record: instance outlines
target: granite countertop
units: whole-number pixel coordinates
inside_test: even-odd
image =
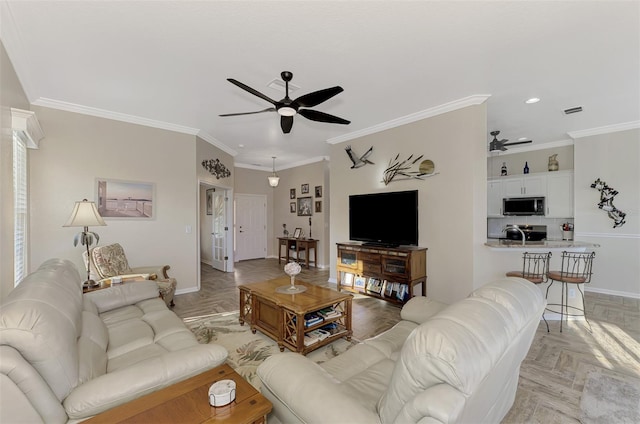
[[[525,249],[529,250],[540,249],[586,249],[599,247],[599,244],[578,241],[558,240],[549,240],[530,242],[526,242],[524,246],[523,246],[521,241],[498,239],[488,239],[485,245],[491,248],[500,249]]]

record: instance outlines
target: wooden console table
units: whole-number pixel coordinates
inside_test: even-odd
[[[414,286],[421,286],[421,296],[427,296],[427,276],[426,272],[427,258],[427,248],[414,246],[395,247],[382,247],[368,246],[354,242],[337,243],[337,284],[339,289],[383,299],[396,304],[403,304],[414,296]]]
[[[291,260],[289,250],[296,250],[296,261],[298,261],[300,257],[300,251],[305,251],[305,257],[304,264],[308,269],[312,263],[317,269],[317,246],[318,240],[314,239],[301,239],[285,237],[278,237],[279,242],[278,247],[278,255],[279,265],[283,259],[287,263]],[[313,251],[313,259],[311,259],[311,248]],[[284,247],[285,251],[283,256],[282,247]]]
[[[255,424],[266,423],[266,415],[272,410],[272,404],[249,383],[226,364],[225,364],[165,388],[106,411],[91,418],[83,423],[216,423],[220,422],[246,424]],[[208,393],[209,388],[215,381],[230,379],[236,383],[236,399],[228,405],[218,407],[214,407],[209,404]]]

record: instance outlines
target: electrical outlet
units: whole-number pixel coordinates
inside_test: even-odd
[[[568,292],[569,299],[570,298],[574,298],[576,297],[576,293],[575,289],[571,288],[570,288]]]

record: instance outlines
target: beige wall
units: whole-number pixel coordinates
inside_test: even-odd
[[[54,257],[69,258],[82,270],[81,247],[74,247],[71,241],[80,228],[63,228],[75,202],[84,198],[95,199],[95,177],[156,183],[155,218],[149,221],[129,220],[107,220],[107,226],[91,228],[100,235],[100,245],[118,242],[124,246],[131,267],[155,264],[171,264],[171,276],[177,277],[179,291],[191,290],[198,283],[197,218],[196,140],[194,136],[122,122],[41,107],[34,107],[47,136],[40,149],[33,152],[30,159],[31,197],[31,271],[45,260]]]
[[[486,105],[482,104],[451,112],[331,146],[331,239],[331,277],[335,278],[336,253],[335,242],[348,241],[348,198],[349,194],[419,189],[419,245],[428,248],[427,272],[428,276],[427,294],[437,300],[452,302],[468,295],[474,288],[486,283],[488,271],[482,259],[489,253],[484,248],[486,225]],[[382,181],[383,171],[398,153],[402,159],[412,155],[421,155],[433,161],[439,174],[421,181],[415,180],[393,181],[386,187]],[[369,159],[376,164],[350,170],[351,163],[343,149],[348,143],[356,153],[363,152],[373,145],[373,153]],[[394,225],[381,222],[376,225]]]
[[[12,122],[10,108],[29,110],[30,106],[25,93],[2,43],[0,41],[0,200],[0,300],[4,298],[13,287],[14,281],[14,242],[13,231],[14,227],[13,214],[13,188],[12,163],[13,159],[12,136]]]
[[[311,221],[311,237],[318,240],[318,267],[327,267],[330,260],[328,256],[329,246],[329,211],[327,207],[329,187],[327,178],[329,161],[321,160],[317,162],[279,171],[280,184],[274,191],[273,222],[275,237],[283,237],[283,231],[282,224],[286,224],[291,236],[297,226],[302,229],[307,237],[309,236],[309,217],[297,215],[297,199],[301,197],[311,197],[313,206]],[[315,186],[322,186],[322,197],[315,197]],[[301,194],[301,184],[309,184],[309,193]],[[321,201],[321,212],[317,213],[314,206],[316,201]],[[290,206],[291,202],[296,203],[296,212],[290,213]],[[295,189],[296,199],[290,199],[290,189]],[[272,243],[275,248],[278,240],[274,238]]]
[[[595,251],[593,282],[586,289],[606,293],[630,296],[640,298],[640,167],[640,129],[635,129],[577,139],[575,143],[575,239],[601,245]],[[626,224],[617,228],[613,228],[614,221],[608,217],[606,212],[598,208],[600,192],[589,187],[598,177],[619,192],[615,197],[613,202],[616,207],[626,213]]]

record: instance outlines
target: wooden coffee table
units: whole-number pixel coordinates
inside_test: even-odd
[[[228,365],[225,364],[173,385],[104,412],[91,418],[83,423],[217,423],[260,424],[266,422],[266,416],[272,409],[271,403]],[[208,396],[209,387],[215,382],[224,379],[230,379],[236,382],[236,400],[225,406],[217,407],[210,406]]]
[[[351,340],[352,332],[352,295],[347,293],[317,286],[298,280],[294,283],[307,287],[307,291],[297,294],[285,294],[276,292],[276,288],[290,284],[289,276],[263,282],[239,286],[240,294],[240,324],[247,322],[251,325],[252,332],[259,330],[277,342],[281,352],[285,347],[304,355],[341,337]],[[332,307],[340,315],[326,319],[319,323],[306,327],[304,323],[305,315],[328,307]],[[334,332],[324,339],[309,345],[304,344],[304,335],[333,323],[335,328]]]

